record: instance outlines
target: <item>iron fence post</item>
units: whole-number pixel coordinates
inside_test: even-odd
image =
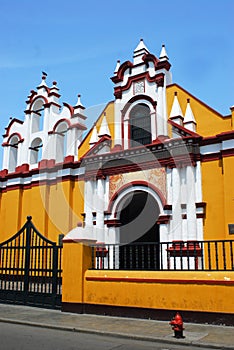
[[[29,289],[29,279],[30,261],[30,249],[31,231],[32,227],[31,222],[32,217],[30,216],[27,217],[26,230],[26,244],[25,248],[24,273],[24,303],[26,303]]]
[[[54,245],[56,246],[53,246],[53,258],[52,275],[52,287],[53,301],[55,304],[57,294],[58,278],[58,246]]]

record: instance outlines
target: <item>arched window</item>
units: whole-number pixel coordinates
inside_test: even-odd
[[[41,131],[43,130],[44,116],[44,101],[40,100],[37,100],[33,106],[32,121],[32,132],[36,132]]]
[[[150,144],[151,142],[151,123],[150,108],[145,104],[141,103],[133,107],[130,113],[130,121],[129,119],[130,127],[130,146],[133,147],[137,147],[135,146]]]
[[[33,140],[30,147],[30,164],[35,164],[39,162],[41,160],[42,156],[42,145],[43,147],[42,140],[39,138],[37,138]]]
[[[63,162],[66,155],[67,147],[67,133],[68,127],[66,122],[61,122],[56,128],[55,132],[56,134],[56,163]]]
[[[9,172],[11,172],[15,171],[16,166],[17,166],[18,150],[19,139],[18,136],[14,135],[10,140],[9,144],[10,148],[9,155],[9,164],[8,168]]]

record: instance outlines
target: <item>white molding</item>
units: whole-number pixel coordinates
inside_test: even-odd
[[[217,144],[214,144],[203,146],[200,148],[200,151],[202,155],[215,153],[220,152],[221,148],[221,144],[219,143],[215,143]]]

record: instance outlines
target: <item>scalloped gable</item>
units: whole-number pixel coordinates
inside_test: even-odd
[[[4,135],[1,136],[6,137],[8,137],[10,133],[11,128],[12,129],[14,130],[14,126],[16,122],[17,124],[21,124],[25,123],[23,121],[16,118],[12,118],[14,119],[11,119],[8,125],[5,129],[6,131]],[[18,131],[18,126],[17,129]]]

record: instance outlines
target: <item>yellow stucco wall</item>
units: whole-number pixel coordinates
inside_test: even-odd
[[[14,189],[1,193],[0,200],[0,242],[1,242],[15,234],[24,224],[28,215],[32,216],[32,220],[37,229],[45,236],[57,243],[59,234],[66,234],[77,225],[78,221],[82,220],[81,214],[84,209],[83,191],[84,185],[84,181],[67,180],[63,182],[57,182],[56,184],[46,185],[42,184],[34,186],[28,189]]]
[[[84,303],[118,306],[137,307],[147,308],[181,310],[234,313],[234,302],[233,298],[234,286],[234,272],[171,272],[163,271],[159,272],[133,271],[101,271],[87,270],[85,274],[84,293]],[[224,285],[227,280],[233,282],[229,285]]]
[[[233,181],[234,161],[234,157],[224,157],[223,160],[223,169],[224,177],[223,175],[224,196],[224,214],[226,238],[230,239],[234,239],[234,235],[230,236],[228,230],[228,224],[234,224],[234,188]]]
[[[1,193],[0,227],[1,242],[9,238],[15,233],[17,232],[20,227],[20,223],[22,214],[22,191],[19,189],[11,191]],[[26,215],[25,217],[25,222],[26,220]]]
[[[206,210],[206,215],[204,221],[204,240],[215,239],[225,239],[225,229],[224,206],[224,201],[225,195],[223,185],[223,178],[221,162],[218,160],[214,161],[202,163],[202,179],[203,197],[203,201],[207,203]]]
[[[208,136],[213,136],[217,134],[225,131],[232,130],[232,121],[231,116],[223,118],[220,113],[212,109],[204,103],[176,84],[171,84],[167,89],[167,101],[168,115],[170,115],[171,110],[174,98],[174,92],[177,92],[178,101],[179,101],[183,115],[185,114],[187,104],[187,100],[189,97],[191,107],[195,118],[197,123],[197,133],[205,137]]]
[[[204,221],[204,239],[233,239],[233,236],[229,235],[228,224],[234,223],[234,192],[233,179],[234,157],[225,157],[219,160],[215,160],[202,163],[202,181],[203,201],[207,203],[206,214]]]
[[[45,208],[48,202],[48,195],[49,195],[47,186],[43,185],[37,186],[28,189],[23,190],[22,198],[22,202],[23,202],[22,206],[21,227],[24,224],[28,215],[32,216],[33,223],[41,233],[48,237],[48,221],[47,212]],[[13,190],[8,193],[16,191]]]

